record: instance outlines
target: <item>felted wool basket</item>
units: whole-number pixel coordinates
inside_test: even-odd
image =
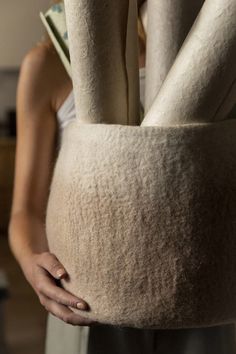
[[[50,250],[55,253],[70,275],[69,280],[62,280],[63,287],[86,301],[90,307],[90,311],[72,310],[83,316],[105,324],[143,328],[176,328],[208,326],[230,322],[236,319],[236,256],[236,120],[228,120],[220,122],[179,125],[166,127],[150,126],[145,127],[114,124],[81,124],[76,120],[65,128],[61,147],[54,172],[48,204],[46,226]]]

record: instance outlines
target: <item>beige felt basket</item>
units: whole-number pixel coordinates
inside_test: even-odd
[[[55,253],[70,274],[69,280],[62,280],[63,287],[87,301],[92,309],[88,312],[72,309],[85,317],[108,324],[141,328],[176,328],[208,326],[230,322],[236,319],[236,256],[236,120],[227,120],[222,122],[179,125],[166,127],[148,126],[144,127],[113,124],[81,124],[76,120],[66,127],[52,182],[48,204],[46,226],[50,250]]]

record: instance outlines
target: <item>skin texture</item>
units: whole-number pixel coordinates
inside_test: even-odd
[[[56,140],[57,122],[56,113],[72,89],[72,83],[51,43],[43,43],[30,50],[26,55],[21,66],[17,92],[17,141],[13,200],[9,228],[9,245],[26,278],[36,293],[42,306],[48,311],[65,322],[74,325],[99,325],[99,323],[87,320],[72,312],[68,306],[76,307],[77,302],[81,302],[85,306],[85,310],[89,310],[88,303],[61,288],[57,272],[62,269],[62,278],[67,276],[66,270],[56,257],[49,250],[45,230],[45,216],[49,190],[54,164],[56,160]],[[143,67],[145,63],[145,48],[143,44],[139,57],[139,66]]]

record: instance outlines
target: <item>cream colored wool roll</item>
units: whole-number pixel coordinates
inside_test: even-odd
[[[146,68],[147,76],[146,74],[145,105],[145,113],[150,108],[164,81],[177,55],[179,50],[203,4],[204,0],[196,0],[192,1],[186,0],[148,0],[147,13],[148,20],[147,29],[148,34],[147,37]]]
[[[138,60],[137,21],[136,0],[121,0],[117,1],[105,0],[100,1],[88,0],[64,0],[66,14],[70,52],[77,117],[81,122],[110,123],[136,125],[140,123],[139,112]]]
[[[58,257],[69,273],[69,280],[62,280],[63,287],[86,301],[90,307],[90,312],[71,309],[85,317],[108,324],[141,328],[179,328],[208,326],[236,321],[236,124],[236,120],[226,120],[216,123],[180,125],[167,127],[145,127],[110,124],[80,124],[76,120],[66,127],[53,178],[47,212],[46,228],[50,250]]]
[[[162,125],[181,124],[195,122],[207,122],[225,119],[228,114],[236,102],[236,0],[206,0],[193,26],[184,43],[155,100],[142,122],[142,125]]]

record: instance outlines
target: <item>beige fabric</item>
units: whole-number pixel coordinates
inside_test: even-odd
[[[92,0],[64,0],[67,19],[67,23],[73,80],[75,95],[77,117],[81,122],[108,123],[114,123],[136,125],[140,123],[139,114],[138,64],[137,27],[136,19],[137,17],[136,0],[122,0],[116,1],[104,0],[99,2],[99,7],[96,1]]]
[[[143,328],[172,328],[199,327],[230,322],[236,319],[236,283],[235,279],[236,251],[236,120],[204,124],[200,123],[167,127],[144,127],[110,124],[80,124],[77,119],[65,128],[62,145],[55,169],[48,203],[46,227],[50,250],[55,253],[70,274],[70,280],[61,282],[65,288],[87,301],[91,308],[86,317],[105,323]]]
[[[48,313],[47,322],[45,348],[45,354],[87,354],[88,347],[89,333],[90,327],[86,326],[74,326],[66,323],[50,313]]]
[[[193,27],[188,35],[155,100],[142,122],[142,125],[163,125],[178,124],[196,122],[207,122],[225,119],[225,118],[232,108],[236,101],[236,8],[236,0],[206,0],[199,15]],[[147,76],[152,75],[147,70]]]
[[[159,91],[174,61],[183,42],[189,31],[204,1],[205,0],[196,0],[192,1],[188,0],[148,0],[147,13],[148,20],[147,31],[147,41],[146,64],[147,71],[146,84],[145,112],[147,112]]]

